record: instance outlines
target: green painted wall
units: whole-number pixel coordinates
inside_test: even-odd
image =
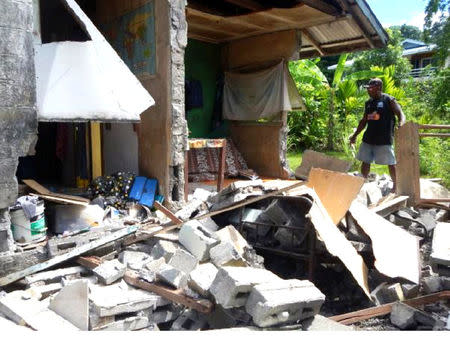
[[[195,40],[189,39],[185,54],[185,75],[186,79],[191,80],[195,79],[201,81],[203,96],[203,107],[191,109],[187,113],[187,118],[188,126],[190,133],[189,138],[198,138],[217,137],[225,136],[223,132],[216,131],[212,133],[211,128],[213,112],[214,102],[216,94],[216,82],[217,78],[220,73],[220,46],[215,44],[211,44]]]

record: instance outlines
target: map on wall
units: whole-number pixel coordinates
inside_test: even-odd
[[[156,74],[156,56],[155,33],[155,27],[154,4],[152,0],[141,7],[129,12],[118,18],[112,21],[102,25],[101,29],[108,41],[135,75],[141,77]]]

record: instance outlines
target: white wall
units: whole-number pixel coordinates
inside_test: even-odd
[[[111,123],[111,129],[107,130],[105,124],[102,124],[103,130],[103,139],[104,175],[108,175],[118,171],[126,171],[138,174],[138,144],[137,133],[133,131],[133,125],[130,123]]]

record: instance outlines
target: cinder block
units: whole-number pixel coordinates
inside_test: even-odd
[[[186,251],[182,249],[179,249],[175,251],[175,252],[172,256],[167,263],[173,267],[187,274],[188,274],[193,270],[194,270],[198,263],[198,260],[192,255]]]
[[[320,308],[325,300],[325,296],[310,281],[304,280],[304,281],[292,279],[255,285],[252,290],[245,306],[246,310],[252,317],[254,323],[260,327],[266,327],[278,324],[284,324],[291,323],[311,317],[317,314],[320,310]]]
[[[157,308],[157,310],[153,312],[153,313],[149,315],[149,322],[152,323],[159,324],[164,323],[175,320],[180,315],[183,310],[183,307],[172,304],[169,304],[169,305],[162,307]]]
[[[442,287],[441,280],[439,276],[430,276],[424,278],[422,283],[423,289],[426,294],[434,293],[442,291]]]
[[[194,331],[203,329],[208,327],[206,317],[202,316],[197,312],[193,310],[187,309],[174,321],[171,327],[172,332],[173,331],[185,330]]]
[[[151,255],[155,260],[163,257],[167,263],[168,259],[169,260],[179,247],[179,245],[173,242],[164,240],[159,240],[154,246],[151,252]]]
[[[163,264],[160,268],[158,272],[156,273],[157,279],[163,281],[176,288],[176,289],[183,288],[187,285],[188,275],[184,272],[171,266],[167,264]]]
[[[210,258],[212,262],[218,267],[223,266],[239,266],[243,267],[248,266],[244,260],[238,252],[233,244],[228,242],[222,242],[210,249]]]
[[[209,253],[210,249],[219,243],[214,234],[205,229],[198,221],[189,221],[182,226],[179,232],[179,242],[193,255],[201,262],[209,259]]]
[[[204,264],[199,264],[196,269],[191,272],[189,276],[188,284],[190,288],[191,288],[200,294],[204,296],[209,296],[209,290],[216,276],[218,269],[211,263],[206,263]]]
[[[388,285],[387,283],[382,283],[374,289],[371,293],[371,295],[376,304],[379,305],[385,304],[398,301],[403,301],[404,297],[402,289],[400,283],[396,283],[392,285]]]
[[[240,307],[245,305],[248,297],[254,285],[281,280],[278,276],[267,270],[248,267],[222,267],[219,270],[210,288],[210,292],[214,297],[217,303],[226,308]]]
[[[94,269],[93,270],[94,273],[102,283],[107,285],[111,284],[119,279],[123,277],[126,271],[126,266],[116,259],[112,260],[106,261],[101,264]]]
[[[150,255],[142,252],[131,251],[125,250],[119,254],[119,261],[126,265],[129,268],[133,270],[140,270],[147,263],[153,259]]]
[[[220,239],[221,242],[227,242],[233,245],[238,253],[242,256],[244,253],[244,248],[250,246],[244,238],[234,226],[229,225],[225,227],[220,230],[215,232],[216,236]]]

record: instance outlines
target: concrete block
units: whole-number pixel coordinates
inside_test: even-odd
[[[192,255],[186,251],[182,249],[177,249],[170,259],[169,259],[167,263],[171,266],[187,274],[188,274],[193,270],[194,270],[198,263],[198,260]]]
[[[107,285],[111,284],[119,279],[123,277],[126,271],[126,266],[116,259],[113,260],[105,261],[94,269],[93,268],[93,273],[97,276],[100,282]]]
[[[116,321],[94,329],[94,331],[132,331],[139,330],[145,328],[149,325],[148,317],[133,316],[124,319]]]
[[[193,198],[194,198],[203,202],[206,202],[208,199],[212,194],[210,191],[200,188],[196,188],[193,194]]]
[[[245,305],[246,310],[252,317],[254,323],[260,327],[266,327],[281,324],[293,323],[316,315],[320,310],[320,308],[325,300],[325,296],[309,281],[306,280],[302,281],[293,279],[291,280],[282,280],[274,282],[265,283],[254,286]]]
[[[441,280],[441,284],[442,290],[450,290],[450,277],[445,276],[441,276],[440,278]]]
[[[179,245],[173,242],[164,240],[159,240],[154,246],[151,252],[151,255],[155,260],[161,258],[162,256],[165,260],[167,262],[179,247]]]
[[[210,257],[212,263],[218,267],[223,266],[238,266],[243,267],[247,266],[245,261],[236,249],[232,243],[226,242],[222,242],[211,249],[209,253]]]
[[[135,244],[128,245],[126,248],[127,250],[132,251],[145,252],[143,253],[151,254],[152,248],[153,250],[153,245],[149,245],[145,243],[133,243]]]
[[[225,309],[221,305],[216,305],[211,313],[207,315],[208,326],[212,329],[218,329],[231,328],[236,326],[249,325],[252,320],[251,316],[246,312],[244,307],[239,308]]]
[[[407,299],[414,298],[418,296],[419,292],[419,285],[415,284],[403,284],[401,285],[403,293],[403,294],[406,300]]]
[[[396,283],[392,285],[388,285],[387,283],[383,283],[378,286],[371,292],[371,296],[374,301],[378,305],[380,305],[398,301],[403,301],[405,298],[400,283]]]
[[[391,323],[401,329],[407,329],[415,327],[417,324],[414,317],[415,309],[401,302],[396,302],[392,307],[390,317]]]
[[[313,317],[309,318],[302,321],[302,327],[303,331],[354,331],[353,327],[341,324],[333,320],[327,318],[318,314]]]
[[[164,307],[157,308],[157,310],[150,314],[149,317],[149,322],[152,323],[159,324],[164,323],[175,320],[180,315],[183,310],[183,307],[174,305],[175,304],[170,304]]]
[[[66,286],[50,301],[49,308],[81,330],[87,331],[89,327],[89,310],[88,289],[88,285],[85,281],[80,281]]]
[[[138,252],[125,250],[119,254],[119,261],[126,265],[129,268],[133,270],[139,270],[148,262],[153,259],[150,255],[142,252]]]
[[[52,284],[37,285],[31,286],[28,290],[37,295],[37,299],[43,299],[58,292],[59,291],[63,288],[63,284],[61,283],[50,283]]]
[[[92,303],[89,306],[89,330],[94,330],[112,323],[116,320],[114,315],[101,317],[99,316]]]
[[[200,220],[199,221],[204,228],[211,232],[213,232],[217,231],[219,227],[212,219],[213,218],[208,217]]]
[[[244,248],[249,247],[249,245],[242,235],[239,232],[234,226],[229,225],[225,227],[220,230],[215,232],[216,236],[220,239],[221,242],[227,242],[233,245],[238,253],[242,256],[244,253]]]
[[[158,272],[156,273],[157,279],[167,283],[168,284],[176,288],[176,289],[183,288],[187,285],[188,275],[184,272],[171,266],[167,264],[163,264],[160,268]]]
[[[165,258],[164,257],[160,257],[160,258],[152,260],[145,264],[144,268],[148,270],[156,273],[165,262]]]
[[[438,222],[433,232],[432,246],[432,250],[430,258],[433,263],[442,265],[446,266],[450,266],[450,247],[448,244],[448,238],[450,238],[450,223]]]
[[[422,282],[423,290],[426,294],[434,293],[442,291],[442,289],[441,280],[439,276],[428,276],[430,277],[425,277]]]
[[[155,309],[161,302],[162,297],[152,293],[142,290],[133,288],[122,281],[118,283],[107,286],[91,285],[89,298],[92,302],[94,311],[101,317],[110,316],[119,314],[136,312],[144,309],[151,308]]]
[[[206,318],[199,313],[191,309],[187,309],[174,321],[171,327],[170,331],[177,331],[184,330],[195,331],[207,328],[208,324]]]
[[[69,332],[78,330],[75,326],[48,308],[47,302],[41,302],[29,297],[24,291],[16,291],[10,293],[5,296],[0,298],[0,312],[7,318],[19,325],[27,325],[35,330],[42,331],[64,331]]]
[[[219,270],[210,288],[210,292],[214,297],[217,303],[221,305],[225,308],[239,307],[244,306],[251,291],[254,285],[281,280],[278,276],[267,270],[247,267],[222,267]]]
[[[296,249],[300,247],[304,238],[302,235],[301,231],[294,231],[290,229],[284,228],[278,228],[274,235],[274,238],[280,242],[280,245],[282,249],[288,250],[292,249]]]
[[[188,282],[188,286],[200,294],[204,296],[209,296],[209,290],[217,274],[218,270],[213,264],[209,263],[199,264],[196,269],[191,272],[189,276]]]
[[[179,242],[193,255],[201,262],[209,259],[209,253],[210,249],[219,243],[214,234],[205,229],[198,221],[189,221],[182,226],[179,232]]]

